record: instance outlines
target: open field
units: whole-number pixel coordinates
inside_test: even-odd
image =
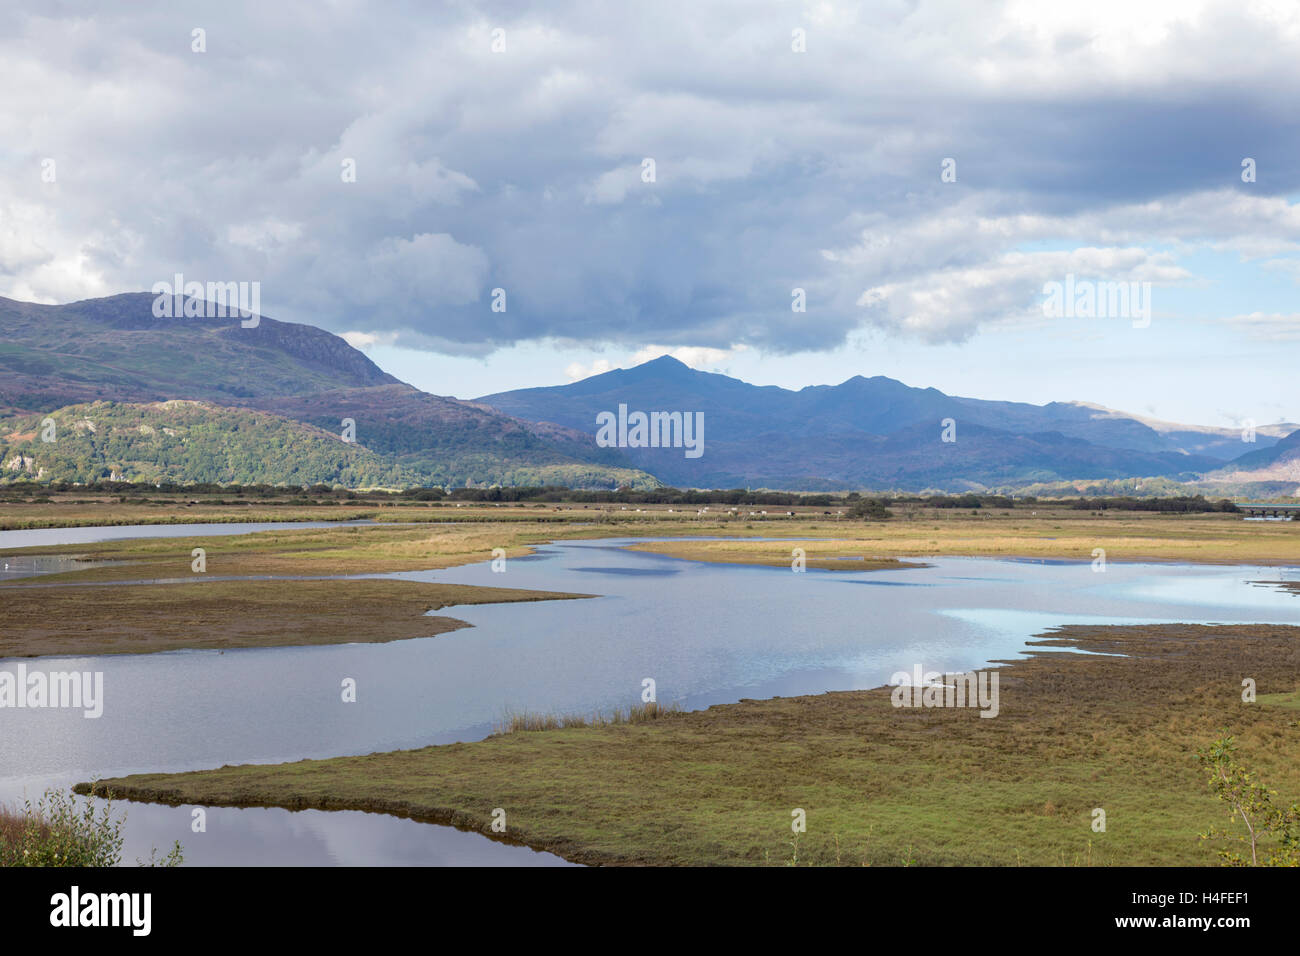
[[[985,720],[972,708],[894,708],[887,689],[738,703],[641,722],[506,733],[479,742],[363,756],[97,781],[93,792],[168,803],[371,810],[488,831],[493,807],[507,810],[508,837],[577,861],[601,864],[1160,865],[1217,863],[1212,847],[1197,834],[1229,823],[1192,754],[1225,727],[1238,738],[1240,757],[1287,803],[1300,798],[1300,721],[1291,707],[1241,702],[1241,678],[1252,676],[1263,694],[1292,694],[1300,680],[1300,628],[1272,625],[1233,626],[1156,625],[1135,627],[1068,627],[1039,643],[1116,655],[1041,654],[1001,666],[1000,714]],[[807,812],[807,832],[795,838],[789,825],[796,807]],[[1094,807],[1106,810],[1106,832],[1092,831]]]
[[[307,521],[343,521],[375,518],[376,508],[362,506],[321,506],[252,501],[240,505],[215,503],[203,501],[193,504],[182,498],[161,503],[127,504],[114,497],[91,499],[62,497],[46,501],[0,501],[0,531],[54,527],[105,526],[143,524],[160,524]]]

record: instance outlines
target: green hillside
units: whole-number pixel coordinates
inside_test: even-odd
[[[514,465],[496,455],[464,453],[410,465],[391,455],[342,441],[339,434],[265,412],[180,400],[143,404],[100,402],[68,406],[44,415],[21,415],[0,419],[0,483],[28,480],[86,482],[105,480],[305,485],[321,483],[360,487],[404,487],[416,485],[517,484],[562,483],[580,487],[609,487],[617,483],[639,488],[656,486],[654,479],[631,470],[580,464]]]

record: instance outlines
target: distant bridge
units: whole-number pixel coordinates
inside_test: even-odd
[[[1292,519],[1300,517],[1300,504],[1247,503],[1237,502],[1236,506],[1239,510],[1245,513],[1247,517],[1278,517]]]

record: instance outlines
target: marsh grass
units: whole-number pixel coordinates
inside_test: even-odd
[[[543,731],[563,729],[645,723],[679,715],[685,712],[676,704],[661,705],[655,701],[624,708],[597,712],[591,715],[543,713],[527,711],[509,712],[494,728],[493,736],[528,731]]]
[[[467,626],[462,620],[427,613],[456,605],[577,598],[585,595],[375,578],[343,580],[297,580],[289,587],[279,580],[215,580],[195,583],[2,589],[7,617],[26,626],[0,631],[0,657],[148,653],[181,649],[210,649],[382,642],[429,637]]]
[[[1274,624],[1220,625],[1157,624],[1126,627],[1067,625],[1033,642],[1033,647],[1100,652],[1035,654],[1000,663],[1002,697],[999,718],[985,721],[969,708],[894,708],[888,688],[739,702],[633,724],[563,726],[560,716],[520,719],[519,726],[556,727],[532,733],[504,733],[470,743],[270,766],[258,764],[187,773],[138,775],[94,784],[134,799],[215,805],[367,810],[485,830],[490,826],[486,808],[509,806],[511,839],[585,863],[679,865],[907,865],[1107,866],[1214,865],[1220,861],[1199,835],[1224,812],[1207,788],[1192,752],[1227,725],[1241,742],[1243,759],[1282,794],[1300,793],[1300,743],[1293,709],[1241,701],[1241,674],[1256,678],[1261,696],[1292,691],[1300,674],[1300,628]],[[791,847],[793,807],[807,808],[808,828]],[[1093,810],[1106,809],[1109,831],[1093,832]]]

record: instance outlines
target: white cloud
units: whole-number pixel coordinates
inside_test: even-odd
[[[717,367],[741,352],[747,351],[747,346],[739,345],[726,349],[696,346],[686,346],[670,347],[654,345],[648,345],[638,350],[627,363],[632,367],[666,355],[670,356],[693,368],[702,370]]]
[[[272,219],[266,219],[259,222],[254,222],[230,225],[227,229],[227,240],[234,245],[244,246],[262,252],[271,252],[277,248],[299,240],[302,235],[302,226],[298,223],[287,223]]]
[[[564,371],[567,378],[572,382],[610,371],[615,367],[606,359],[598,359],[587,365],[576,362],[569,364]]]
[[[1043,286],[1049,282],[1064,282],[1068,275],[1103,281],[1171,283],[1189,279],[1191,274],[1177,266],[1168,254],[1152,254],[1142,249],[1082,248],[1067,252],[1009,253],[974,267],[943,270],[923,274],[902,282],[866,289],[857,302],[869,311],[869,321],[879,327],[894,328],[935,342],[966,339],[985,323],[1013,320],[1042,321]]]
[[[601,358],[588,363],[574,362],[565,367],[564,373],[571,382],[580,380],[618,368],[631,368],[652,360],[668,355],[693,368],[704,370],[713,370],[737,355],[748,350],[748,346],[738,345],[728,349],[694,346],[673,346],[647,345],[637,350],[623,362],[617,364],[607,359]]]
[[[1229,325],[1239,329],[1244,333],[1255,338],[1273,342],[1290,342],[1300,340],[1300,313],[1254,313],[1231,316],[1225,320]]]
[[[777,4],[703,5],[685,0],[618,8],[579,0],[505,6],[490,23],[474,5],[428,13],[424,8],[229,1],[208,15],[209,53],[191,53],[188,22],[162,5],[16,2],[0,10],[0,55],[8,81],[0,117],[0,294],[57,301],[142,288],[175,273],[260,280],[268,314],[368,334],[399,332],[398,343],[476,355],[513,342],[563,339],[636,349],[646,336],[725,351],[740,343],[770,351],[835,348],[864,318],[858,302],[867,292],[877,327],[943,340],[1023,308],[1044,264],[1033,244],[1142,251],[1148,268],[1170,276],[1194,249],[1283,264],[1299,252],[1300,209],[1282,197],[1300,192],[1300,131],[1285,120],[1300,94],[1300,5],[1259,0],[1102,0],[1087,4],[914,2]],[[500,285],[510,294],[506,313],[487,311],[483,293]],[[1259,160],[1259,183],[1240,184],[1237,154]],[[940,186],[938,160],[958,158],[959,183]],[[789,289],[808,289],[809,314],[790,314]],[[791,26],[807,28],[808,53],[790,52]],[[40,161],[58,160],[58,183],[40,182]],[[491,26],[506,29],[507,53],[491,53]],[[640,182],[641,159],[656,159],[656,183]],[[343,160],[356,160],[357,182],[341,181]]]
[[[338,334],[352,347],[363,350],[368,350],[377,345],[391,345],[398,337],[396,332],[382,333],[377,333],[354,331],[347,331]]]

